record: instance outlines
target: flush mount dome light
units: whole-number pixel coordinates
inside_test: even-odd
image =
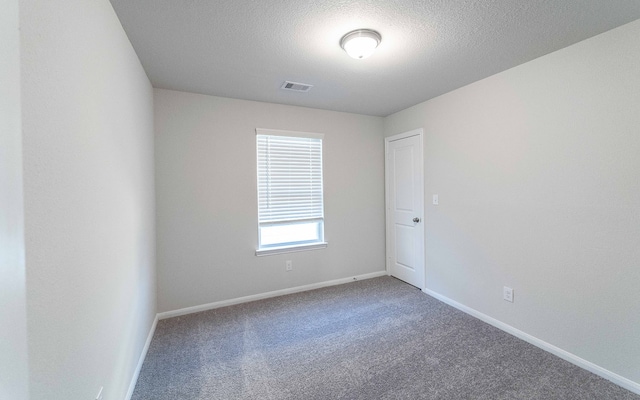
[[[358,59],[363,59],[371,56],[381,41],[381,35],[375,31],[367,29],[358,29],[350,32],[343,36],[340,42],[340,46],[352,57]]]

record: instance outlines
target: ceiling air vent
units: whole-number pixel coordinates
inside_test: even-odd
[[[314,86],[312,85],[295,82],[285,81],[281,87],[281,89],[299,92],[307,92]]]

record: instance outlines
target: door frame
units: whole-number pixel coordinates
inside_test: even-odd
[[[422,265],[424,278],[420,288],[423,292],[426,288],[426,256],[425,251],[426,247],[424,241],[425,237],[425,214],[424,175],[424,132],[423,128],[418,128],[409,131],[391,136],[385,138],[385,222],[386,247],[385,256],[385,262],[387,275],[391,275],[391,258],[389,253],[391,246],[391,239],[392,237],[391,230],[393,226],[392,215],[390,211],[390,199],[391,191],[389,185],[389,176],[390,176],[388,159],[389,143],[414,136],[419,136],[419,151],[420,153],[419,170],[422,176],[421,183],[421,191],[423,200],[422,209],[422,222],[419,227],[422,231],[423,242],[421,248]]]

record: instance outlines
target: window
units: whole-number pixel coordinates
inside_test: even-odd
[[[322,177],[322,139],[324,135],[262,129],[256,129],[257,155],[258,211],[258,246],[257,255],[262,255],[326,247],[324,236],[323,186]]]

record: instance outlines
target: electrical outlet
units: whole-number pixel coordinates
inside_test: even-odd
[[[292,260],[287,260],[286,263],[286,271],[292,271]]]
[[[514,303],[514,292],[512,288],[504,286],[503,289],[503,299],[506,301]]]
[[[95,399],[96,400],[103,400],[103,387],[100,387],[100,389]]]

